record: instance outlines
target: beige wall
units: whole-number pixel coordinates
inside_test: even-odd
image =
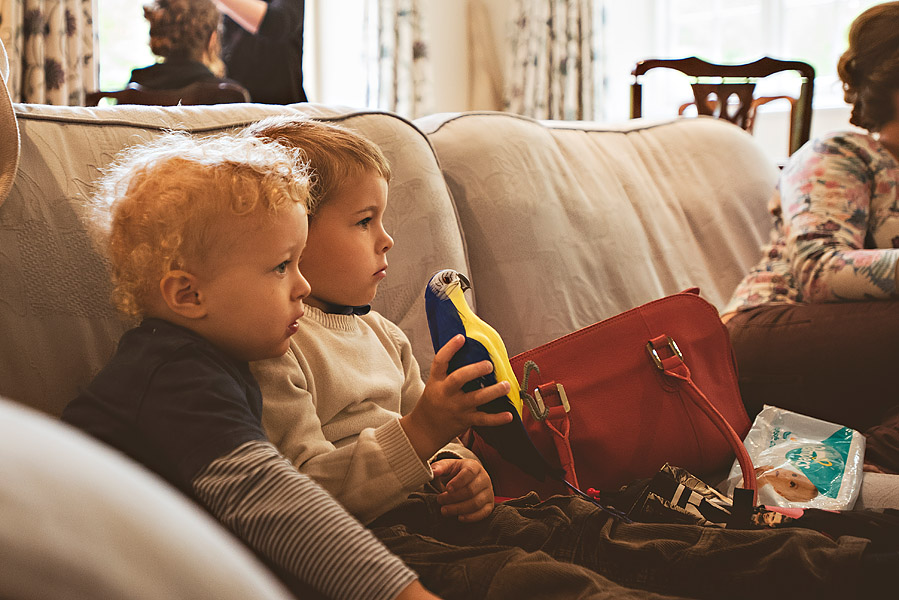
[[[514,10],[515,0],[423,0],[422,10],[430,46],[433,72],[433,102],[434,112],[446,112],[479,109],[498,109],[502,107],[492,105],[489,88],[491,83],[484,80],[483,72],[471,73],[469,67],[472,48],[469,38],[466,17],[470,2],[480,3],[485,9],[493,36],[492,50],[499,69],[500,81],[494,83],[501,86],[506,69],[506,49],[509,24]]]
[[[505,68],[506,40],[516,0],[422,0],[421,8],[431,61],[432,112],[447,112],[477,109],[499,109],[498,100],[490,100],[486,88],[501,89]],[[361,106],[366,105],[365,84],[357,79],[361,76],[360,56],[365,52],[366,39],[347,39],[345,31],[362,31],[364,20],[361,2],[335,2],[331,0],[307,0],[304,73],[306,91],[313,102]],[[491,82],[485,82],[482,65],[471,74],[470,60],[472,54],[467,17],[469,5],[480,6],[487,15],[484,19],[492,33],[476,53],[480,64],[485,65],[484,55],[490,57],[497,73]]]

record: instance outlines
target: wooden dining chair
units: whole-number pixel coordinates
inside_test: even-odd
[[[642,89],[643,77],[650,69],[665,68],[677,70],[689,77],[694,97],[693,101],[680,106],[679,115],[691,104],[696,106],[698,114],[722,118],[735,124],[752,133],[757,108],[765,103],[785,98],[791,103],[790,116],[789,149],[790,155],[809,140],[811,131],[812,101],[815,70],[810,64],[800,61],[788,61],[765,57],[747,64],[714,64],[695,57],[680,59],[649,59],[638,62],[632,72],[634,78],[631,88],[631,118],[642,117]],[[756,85],[759,80],[782,71],[795,71],[800,75],[801,84],[798,96],[755,96]]]
[[[173,89],[165,90],[148,88],[136,83],[130,83],[125,89],[113,91],[99,91],[88,93],[86,97],[86,105],[95,106],[104,98],[113,98],[117,104],[132,104],[165,106],[184,105],[203,105],[229,103],[250,102],[250,96],[246,88],[232,82],[206,81],[200,81],[179,89]]]

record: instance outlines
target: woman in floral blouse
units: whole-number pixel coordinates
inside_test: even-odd
[[[849,31],[849,47],[837,63],[847,102],[853,105],[851,123],[867,131],[833,133],[805,145],[790,158],[770,207],[775,220],[771,243],[765,250],[761,262],[742,280],[722,317],[730,332],[738,364],[742,397],[752,418],[767,403],[864,430],[882,422],[889,408],[899,403],[896,373],[899,362],[899,290],[896,273],[899,262],[899,54],[899,1],[873,6],[856,18]]]

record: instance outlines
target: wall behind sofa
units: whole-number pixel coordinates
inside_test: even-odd
[[[470,62],[472,49],[468,36],[467,13],[471,4],[482,8],[492,35],[487,51],[492,51],[499,62],[500,78],[496,83],[501,89],[510,20],[514,12],[515,0],[421,0],[422,17],[432,68],[432,112],[452,112],[472,109],[499,110],[502,106],[476,91],[485,89],[489,84],[481,78],[475,85],[475,97],[471,98]],[[308,97],[318,103],[365,106],[363,75],[347,77],[359,69],[359,55],[363,47],[363,41],[348,36],[346,31],[361,31],[362,16],[361,9],[347,12],[347,6],[362,6],[362,2],[334,2],[330,0],[306,0],[307,17],[305,38],[304,83]]]

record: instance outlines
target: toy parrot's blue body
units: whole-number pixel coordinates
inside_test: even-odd
[[[494,372],[467,383],[463,388],[466,392],[489,386],[500,380],[509,381],[510,393],[478,408],[489,413],[511,412],[514,421],[504,425],[493,427],[476,427],[477,433],[505,459],[542,482],[547,476],[563,481],[564,471],[549,464],[533,444],[521,420],[522,403],[518,381],[514,374],[502,339],[494,329],[475,315],[464,298],[464,291],[470,287],[464,276],[452,269],[445,269],[432,276],[425,290],[426,309],[433,346],[436,352],[458,333],[466,336],[465,344],[450,360],[448,373],[464,365],[490,359],[494,366]]]

